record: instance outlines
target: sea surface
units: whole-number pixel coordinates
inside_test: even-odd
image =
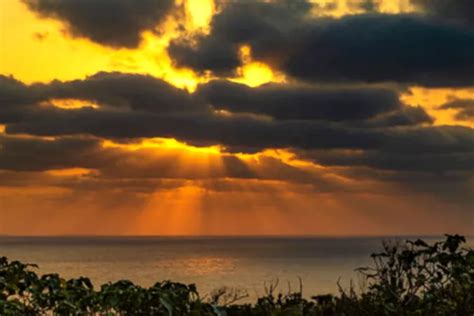
[[[200,293],[205,294],[224,286],[248,291],[249,301],[264,293],[264,286],[279,281],[278,292],[287,293],[290,286],[292,290],[299,290],[299,277],[302,281],[304,295],[308,297],[315,294],[336,293],[338,289],[337,283],[346,288],[352,280],[357,287],[364,284],[354,269],[371,264],[370,254],[381,250],[381,240],[406,240],[404,237],[336,238],[307,237],[303,238],[289,237],[0,237],[0,256],[5,256],[9,258],[39,265],[38,273],[57,273],[66,278],[89,276],[97,287],[104,282],[128,279],[143,286],[152,286],[156,281],[168,280],[196,284]],[[473,246],[472,237],[469,241],[469,246]]]

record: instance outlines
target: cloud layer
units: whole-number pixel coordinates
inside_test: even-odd
[[[232,73],[241,63],[239,56],[239,46],[250,45],[254,58],[264,61],[297,79],[316,82],[394,82],[430,86],[468,86],[473,84],[471,74],[474,69],[473,59],[474,51],[474,30],[468,27],[451,23],[428,15],[406,14],[394,15],[375,13],[346,16],[338,19],[330,18],[317,18],[310,15],[310,7],[306,5],[291,5],[285,1],[267,2],[227,2],[222,11],[213,17],[210,35],[202,35],[193,41],[179,40],[172,41],[169,51],[178,65],[187,66],[202,71],[208,70],[220,75]]]
[[[32,10],[44,17],[54,18],[63,21],[67,26],[68,31],[74,36],[85,37],[102,44],[117,47],[126,47],[130,48],[139,46],[141,32],[147,30],[153,30],[170,12],[174,5],[174,0],[136,0],[132,1],[124,0],[109,0],[105,1],[83,0],[23,0],[29,7]]]

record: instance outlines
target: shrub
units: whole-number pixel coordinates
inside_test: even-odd
[[[461,247],[466,238],[456,235],[447,235],[445,240],[430,245],[421,240],[408,241],[402,245],[390,243],[384,243],[383,253],[371,254],[375,265],[357,269],[368,280],[368,288],[359,294],[351,287],[346,291],[341,288],[339,295],[314,295],[310,300],[303,298],[301,286],[300,291],[286,294],[276,294],[277,283],[265,288],[265,295],[259,298],[255,304],[237,304],[237,301],[246,295],[240,291],[224,288],[212,292],[209,299],[205,300],[200,297],[195,286],[165,281],[148,288],[144,288],[126,280],[104,284],[96,291],[91,281],[87,278],[65,280],[56,274],[38,276],[33,270],[37,266],[16,261],[9,262],[5,257],[0,258],[0,315],[122,315],[226,315],[230,316],[251,315],[275,316],[279,315],[358,316],[366,315],[421,316],[470,316],[474,315],[474,250]]]

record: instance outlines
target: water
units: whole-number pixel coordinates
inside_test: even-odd
[[[262,237],[118,237],[0,237],[0,256],[38,264],[40,273],[58,273],[67,278],[86,276],[90,277],[96,286],[109,281],[128,279],[143,286],[152,286],[156,281],[169,280],[186,283],[195,283],[202,294],[209,293],[214,289],[224,286],[245,289],[252,299],[264,293],[264,283],[279,281],[279,291],[286,293],[290,284],[293,290],[299,289],[298,277],[302,279],[305,296],[326,293],[336,293],[338,279],[343,287],[347,286],[352,278],[357,283],[359,279],[353,268],[371,264],[370,253],[381,250],[381,240],[386,238],[310,238]]]

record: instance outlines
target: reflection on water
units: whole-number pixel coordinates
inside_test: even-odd
[[[156,281],[169,280],[186,283],[195,283],[202,294],[208,293],[216,288],[224,286],[247,289],[251,299],[263,293],[263,284],[279,279],[282,292],[286,292],[288,282],[298,288],[298,276],[303,279],[304,293],[308,296],[317,293],[336,292],[338,278],[343,286],[347,286],[351,279],[358,280],[353,268],[370,264],[369,254],[380,250],[382,238],[212,238],[166,238],[162,237],[148,238],[72,238],[24,238],[0,237],[0,256],[39,264],[41,273],[50,273],[57,272],[68,278],[82,276],[89,276],[96,285],[121,279],[128,279],[144,286],[152,286]]]
[[[200,257],[196,258],[191,258],[185,259],[177,264],[183,266],[183,273],[193,275],[200,276],[208,274],[217,273],[231,273],[235,270],[235,266],[236,260],[232,258],[227,257]],[[176,264],[176,262],[171,261],[167,262],[172,265]]]

